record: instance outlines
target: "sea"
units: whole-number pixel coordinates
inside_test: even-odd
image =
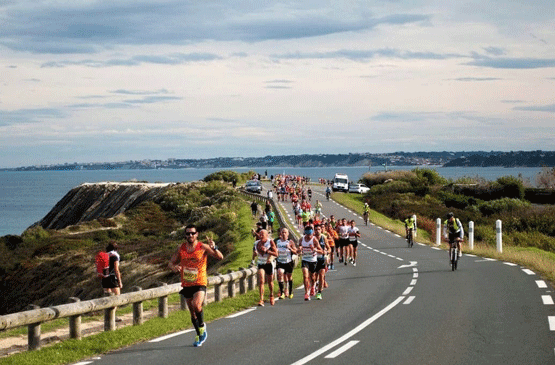
[[[197,169],[116,170],[42,171],[25,172],[11,171],[0,171],[0,236],[11,235],[19,235],[30,226],[39,221],[73,188],[83,183],[132,181],[163,182],[184,182],[197,181],[214,172],[222,170],[222,168],[201,168]],[[351,181],[357,181],[364,173],[388,170],[412,170],[416,166],[394,166],[390,167],[376,166],[369,167],[360,166],[356,167],[279,167],[235,168],[229,169],[239,172],[255,171],[262,175],[288,174],[308,177],[313,181],[320,179],[332,179],[335,173],[346,173]],[[456,167],[424,166],[435,169],[442,177],[456,179],[463,177],[481,177],[487,180],[495,180],[502,176],[520,176],[534,185],[535,179],[541,168],[467,167]]]

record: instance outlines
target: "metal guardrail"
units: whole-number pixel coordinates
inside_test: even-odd
[[[143,311],[143,301],[158,298],[158,316],[164,318],[168,317],[168,296],[181,291],[181,283],[168,285],[164,284],[160,287],[144,290],[134,286],[135,291],[115,296],[105,297],[81,302],[78,298],[69,298],[74,302],[72,303],[44,308],[35,307],[29,310],[0,316],[0,331],[28,325],[28,350],[40,349],[41,329],[42,323],[56,319],[69,317],[70,338],[79,340],[82,336],[81,329],[81,316],[95,311],[104,310],[104,331],[111,331],[116,329],[116,319],[115,312],[117,307],[129,304],[133,304],[133,325],[139,325],[144,322]],[[242,294],[254,289],[256,284],[256,268],[248,268],[222,275],[220,274],[208,277],[208,286],[214,286],[214,296],[212,300],[206,300],[219,302],[225,297],[234,297],[237,293]],[[181,309],[186,310],[186,304],[183,296],[181,296]]]

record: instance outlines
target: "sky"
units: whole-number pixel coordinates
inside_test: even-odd
[[[431,1],[427,0],[337,1],[315,0],[292,1],[168,0],[148,1],[0,0],[0,167],[178,158],[253,157],[272,155],[352,153],[386,153],[398,151],[555,150],[555,0],[509,0]]]

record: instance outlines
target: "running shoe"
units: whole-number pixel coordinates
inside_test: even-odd
[[[347,260],[345,260],[344,263],[345,267],[347,264]]]
[[[193,344],[194,347],[198,347],[202,346],[202,343],[200,341],[200,336],[196,336],[195,339],[194,343]]]
[[[275,304],[275,300],[273,296],[271,296],[270,299],[270,304],[273,306]]]
[[[321,293],[317,293],[316,298],[318,300],[322,300],[322,296]]]
[[[282,292],[279,296],[279,299],[284,299],[286,295],[283,293]]]
[[[334,270],[335,268],[333,263],[331,266],[331,270]]]
[[[293,299],[293,294],[290,294],[289,297],[289,299]]]
[[[207,337],[206,325],[204,326],[199,328],[200,332],[199,341],[200,342],[199,346],[200,346],[206,341]]]
[[[304,300],[306,301],[310,301],[310,297],[309,294],[305,294]]]
[[[262,306],[263,308],[264,304],[264,300],[260,300],[258,304],[258,306]]]
[[[356,266],[356,262],[357,261],[353,260],[353,266],[357,267]]]

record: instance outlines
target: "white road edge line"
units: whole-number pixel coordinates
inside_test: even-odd
[[[94,362],[92,361],[82,361],[84,362],[79,362],[72,365],[86,365],[91,364]]]
[[[416,285],[417,281],[417,279],[413,279],[410,284],[412,286]]]
[[[555,331],[555,316],[548,316],[549,325],[550,331]]]
[[[193,329],[189,329],[187,330],[186,330],[178,332],[168,335],[157,338],[149,341],[151,343],[155,343],[163,341],[186,333],[192,332],[195,330]]]
[[[544,305],[553,305],[555,304],[552,297],[549,295],[542,295],[542,301]]]
[[[522,269],[522,271],[528,275],[535,275],[535,274],[532,270],[528,269]]]
[[[546,285],[545,281],[541,280],[536,280],[538,281],[535,281],[539,289],[540,288],[547,288],[547,283]]]
[[[326,356],[324,357],[327,358],[335,358],[355,345],[361,341],[350,341],[338,349]]]
[[[407,295],[411,292],[414,287],[413,286],[409,286],[403,293],[402,295]]]
[[[246,314],[252,311],[256,310],[256,307],[255,307],[248,309],[231,315],[224,318],[233,318],[238,317],[242,315]]]
[[[402,301],[406,298],[404,296],[400,296],[386,307],[347,333],[336,340],[332,342],[302,359],[301,359],[291,365],[303,365],[341,343],[347,340],[371,324],[392,309]]]
[[[503,264],[510,266],[519,266],[517,264],[509,262],[504,262]]]
[[[412,302],[415,298],[415,296],[412,296],[408,297],[406,301],[402,304],[407,305],[408,305],[412,303]]]

